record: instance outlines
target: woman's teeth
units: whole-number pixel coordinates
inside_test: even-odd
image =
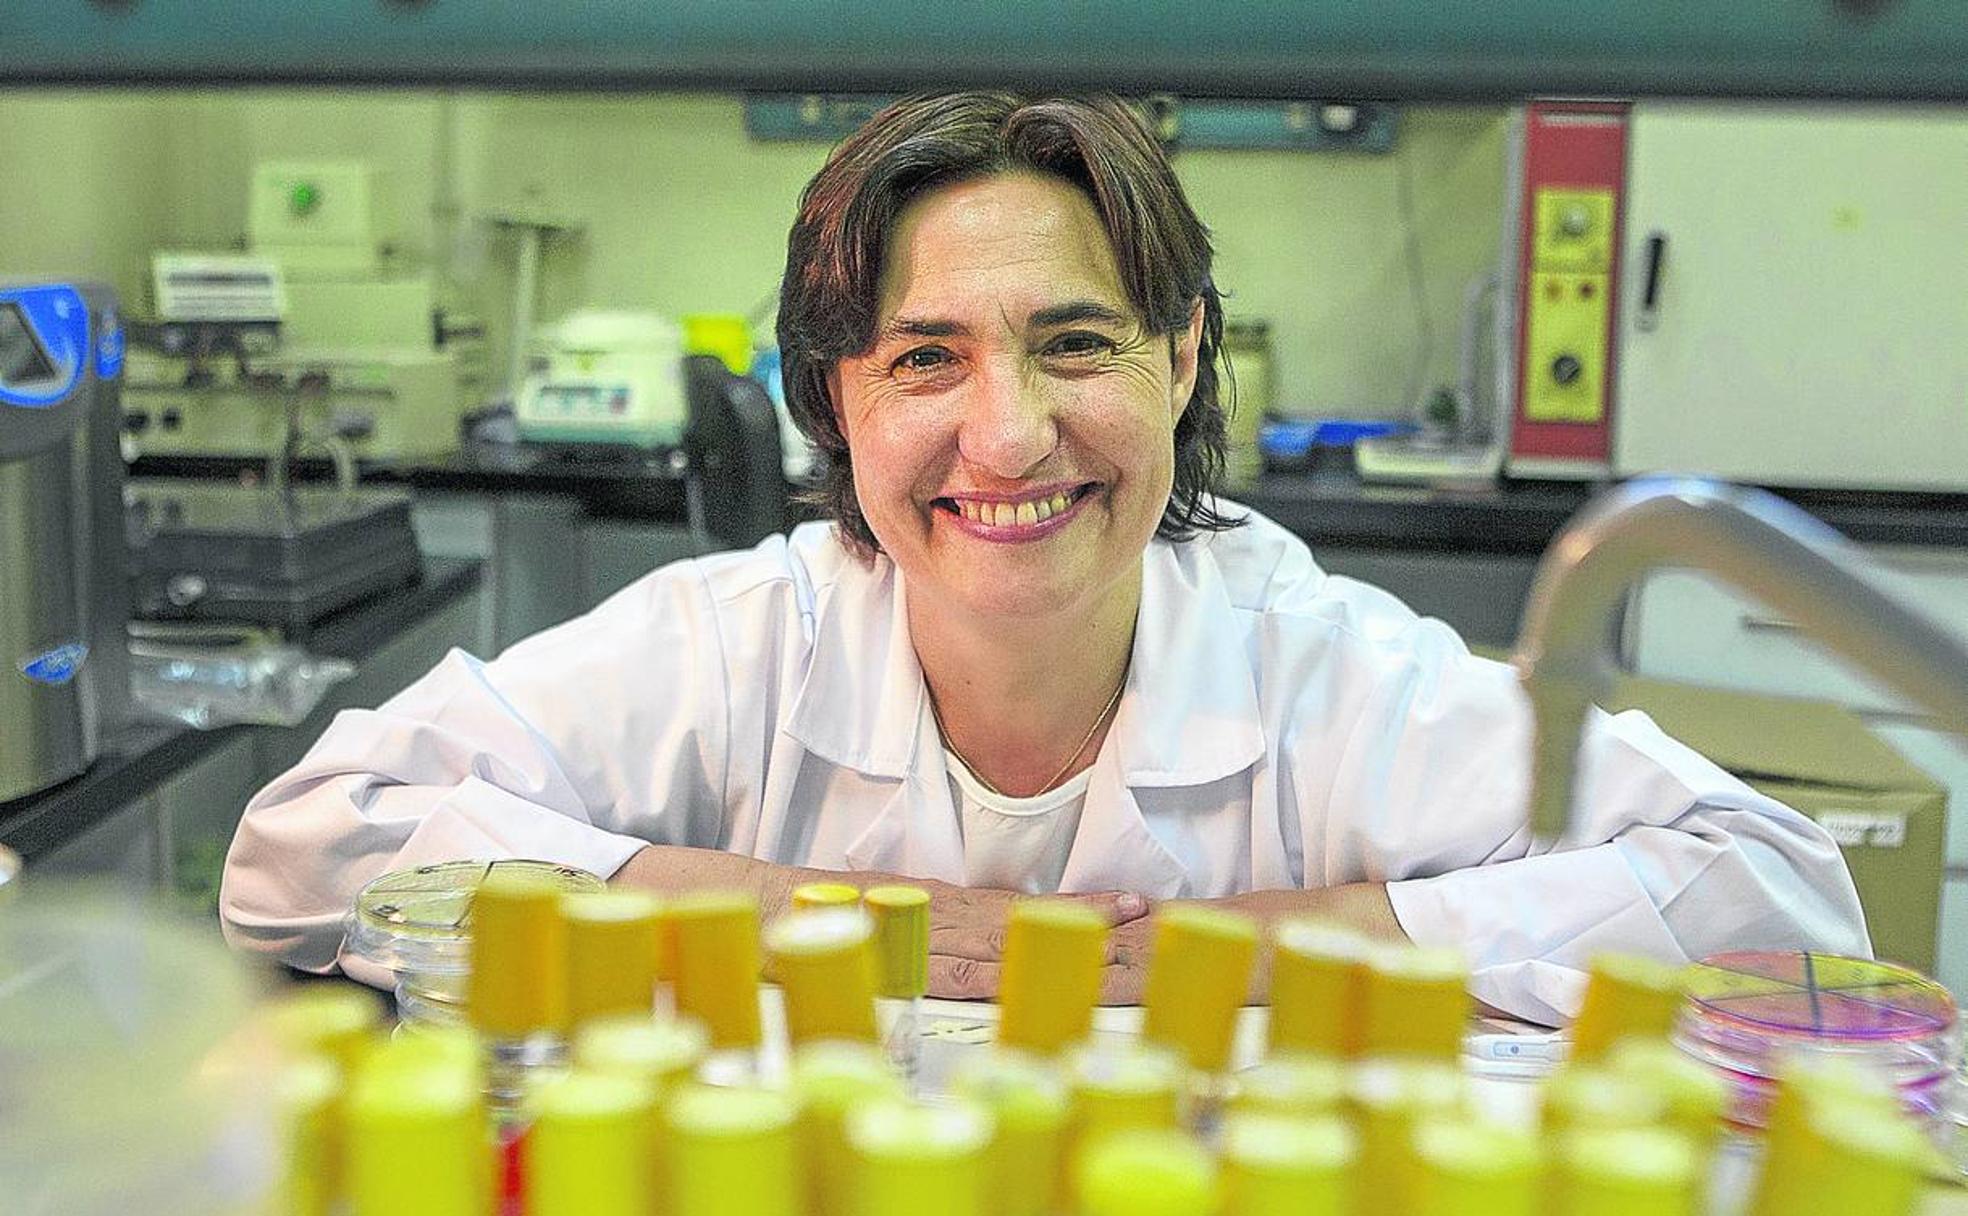
[[[1018,503],[987,503],[968,500],[956,500],[957,509],[966,519],[983,524],[1000,527],[1033,526],[1067,509],[1071,502],[1069,495],[1059,492],[1049,498]]]

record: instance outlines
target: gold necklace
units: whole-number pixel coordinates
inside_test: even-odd
[[[1126,668],[1108,701],[1066,761],[1037,793],[1041,794],[1055,787],[1078,759],[1101,726],[1114,711],[1124,691],[1127,680]],[[933,716],[945,745],[983,787],[993,795],[1003,798],[1010,798],[989,781],[973,763],[958,749],[945,726],[932,691],[930,699]]]

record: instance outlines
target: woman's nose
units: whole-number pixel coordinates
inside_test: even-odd
[[[1016,372],[1007,369],[995,374],[978,376],[973,382],[973,392],[965,411],[958,447],[967,462],[1007,479],[1025,476],[1051,454],[1058,441],[1058,428],[1053,405],[1041,386],[1032,383]]]

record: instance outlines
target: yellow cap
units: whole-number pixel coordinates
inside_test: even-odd
[[[847,1211],[853,1216],[920,1216],[926,1209],[942,1216],[984,1216],[985,1157],[992,1126],[989,1114],[968,1103],[934,1106],[894,1101],[864,1105],[848,1115],[845,1134],[855,1167]]]
[[[1273,1054],[1258,1066],[1234,1074],[1230,1106],[1235,1111],[1301,1117],[1324,1115],[1339,1110],[1346,1094],[1346,1073],[1343,1065],[1329,1056],[1288,1052]]]
[[[1144,1039],[1173,1048],[1193,1068],[1206,1072],[1221,1071],[1228,1063],[1238,1010],[1247,1000],[1258,938],[1256,922],[1245,916],[1195,904],[1171,904],[1157,911],[1153,951],[1146,981]]]
[[[646,1084],[662,1095],[692,1076],[708,1051],[708,1036],[701,1024],[689,1019],[655,1020],[649,1017],[624,1016],[592,1020],[577,1032],[572,1053],[576,1066],[597,1073],[624,1077]]]
[[[560,912],[560,889],[540,876],[494,867],[476,889],[469,914],[472,931],[471,966],[468,1003],[472,1024],[490,1038],[517,1038],[565,1026],[565,925]]]
[[[1108,927],[1102,916],[1084,904],[1061,900],[1036,899],[1016,901],[1009,912],[1000,975],[998,1042],[1004,1046],[1049,1055],[1086,1038],[1091,1028],[1092,1011],[1099,998]]]
[[[1669,1103],[1664,1090],[1626,1072],[1588,1062],[1569,1062],[1554,1073],[1542,1089],[1542,1130],[1551,1138],[1573,1131],[1652,1127],[1661,1124],[1669,1117]]]
[[[817,908],[850,908],[859,907],[861,903],[861,888],[850,886],[843,882],[805,882],[793,888],[793,912],[810,912]]]
[[[923,888],[901,885],[871,887],[863,894],[864,906],[874,920],[878,994],[886,998],[907,999],[923,996],[926,992],[929,948],[930,896]]]
[[[852,1111],[873,1102],[900,1101],[905,1095],[903,1086],[878,1047],[862,1042],[824,1041],[806,1044],[793,1052],[792,1091],[798,1103],[798,1134],[800,1161],[806,1184],[808,1212],[815,1216],[839,1216],[846,1211],[852,1171],[845,1130],[846,1118]]]
[[[712,314],[686,314],[683,319],[685,350],[692,355],[712,355],[718,357],[733,374],[742,376],[748,373],[754,357],[748,320],[742,313]]]
[[[1366,983],[1366,957],[1372,947],[1366,938],[1352,930],[1320,920],[1298,919],[1281,923],[1276,931],[1271,977],[1270,1050],[1308,1052],[1338,1057],[1357,1055],[1360,1046],[1362,1002]]]
[[[1358,1153],[1357,1138],[1343,1120],[1332,1115],[1304,1118],[1268,1114],[1232,1113],[1224,1123],[1221,1141],[1225,1216],[1340,1216],[1351,1209],[1350,1178]]]
[[[953,1071],[950,1092],[991,1112],[995,1126],[986,1166],[987,1193],[992,1196],[997,1216],[1042,1216],[1053,1211],[1065,1192],[1062,1171],[1069,1104],[1065,1082],[1058,1072],[1035,1057],[1008,1050],[989,1050],[967,1056]]]
[[[562,897],[562,912],[567,928],[567,1020],[576,1028],[593,1019],[620,1014],[650,1016],[662,944],[661,901],[647,892],[620,888],[599,892],[566,893]]]
[[[1460,1059],[1463,1034],[1470,1010],[1466,968],[1460,956],[1451,949],[1410,946],[1377,946],[1368,954],[1366,983],[1362,1003],[1362,1052],[1368,1056],[1409,1055],[1453,1061]]]
[[[1364,1062],[1354,1069],[1348,1080],[1348,1100],[1360,1139],[1360,1178],[1372,1179],[1387,1212],[1399,1214],[1411,1211],[1420,1171],[1411,1145],[1415,1127],[1434,1116],[1461,1116],[1467,1113],[1467,1090],[1464,1076],[1457,1065],[1429,1059],[1399,1058]]]
[[[396,1040],[374,1052],[352,1085],[347,1106],[349,1189],[354,1216],[483,1216],[491,1201],[492,1147],[489,1139],[478,1068],[453,1048],[466,1039],[432,1035]]]
[[[697,1019],[707,1028],[713,1048],[750,1048],[759,1045],[761,1034],[758,997],[759,959],[758,909],[754,898],[744,894],[707,892],[681,896],[670,904],[670,917],[674,932],[675,1001],[677,1012]]]
[[[1070,1053],[1065,1063],[1070,1103],[1068,1130],[1070,1156],[1076,1156],[1082,1147],[1119,1131],[1172,1129],[1180,1123],[1185,1080],[1182,1060],[1169,1050],[1145,1043],[1127,1045],[1082,1047]]]
[[[656,1134],[656,1093],[648,1084],[627,1078],[575,1070],[542,1084],[533,1095],[531,1127],[523,1141],[529,1216],[646,1216],[652,1207]]]
[[[1424,1121],[1414,1130],[1413,1143],[1417,1166],[1414,1210],[1433,1216],[1536,1216],[1539,1211],[1541,1153],[1533,1133],[1478,1120],[1437,1118]]]
[[[767,954],[783,991],[787,1039],[796,1045],[824,1039],[848,1039],[871,1042],[875,1038],[872,924],[868,916],[858,909],[837,908],[792,913],[775,922],[766,935]]]
[[[1667,1129],[1625,1129],[1576,1132],[1556,1140],[1553,1216],[1695,1216],[1698,1189],[1705,1177],[1705,1167],[1694,1148],[1681,1136]]]
[[[1217,1211],[1218,1190],[1215,1166],[1199,1143],[1176,1131],[1136,1131],[1117,1132],[1090,1144],[1075,1168],[1075,1185],[1081,1216],[1212,1216]]]
[[[383,1014],[376,992],[345,982],[319,982],[306,984],[283,994],[267,1008],[266,1019],[273,1037],[283,1050],[295,1056],[323,1055],[333,1062],[345,1077],[352,1075],[368,1051],[378,1043]]]
[[[1667,1125],[1685,1138],[1703,1160],[1723,1134],[1729,1103],[1728,1087],[1717,1073],[1670,1043],[1658,1040],[1629,1038],[1615,1045],[1605,1062],[1607,1067],[1658,1091],[1667,1105]]]
[[[761,1089],[713,1087],[693,1084],[680,1087],[666,1108],[669,1203],[657,1205],[670,1216],[798,1216],[800,1201],[794,1132],[795,1108],[790,1095]]]
[[[342,1074],[326,1056],[301,1056],[283,1065],[275,1080],[275,1098],[282,1135],[284,1160],[276,1209],[283,1216],[327,1216],[343,1195],[343,1147],[338,1110],[342,1097]]]
[[[1618,1041],[1633,1037],[1666,1040],[1685,997],[1685,969],[1638,955],[1606,954],[1593,959],[1583,1006],[1572,1030],[1571,1060],[1591,1062],[1604,1056]]]
[[[1763,1164],[1748,1211],[1751,1216],[1908,1216],[1916,1210],[1933,1150],[1917,1126],[1900,1110],[1881,1106],[1869,1098],[1852,1099],[1833,1096],[1805,1096],[1783,1125],[1772,1124]]]

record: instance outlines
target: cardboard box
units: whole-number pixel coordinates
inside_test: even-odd
[[[1935,967],[1940,899],[1945,859],[1947,788],[1880,739],[1853,712],[1826,702],[1770,696],[1633,678],[1622,680],[1605,709],[1642,708],[1665,730],[1759,791],[1799,810],[1826,828],[1841,846],[1863,905],[1876,956],[1932,973]]]

